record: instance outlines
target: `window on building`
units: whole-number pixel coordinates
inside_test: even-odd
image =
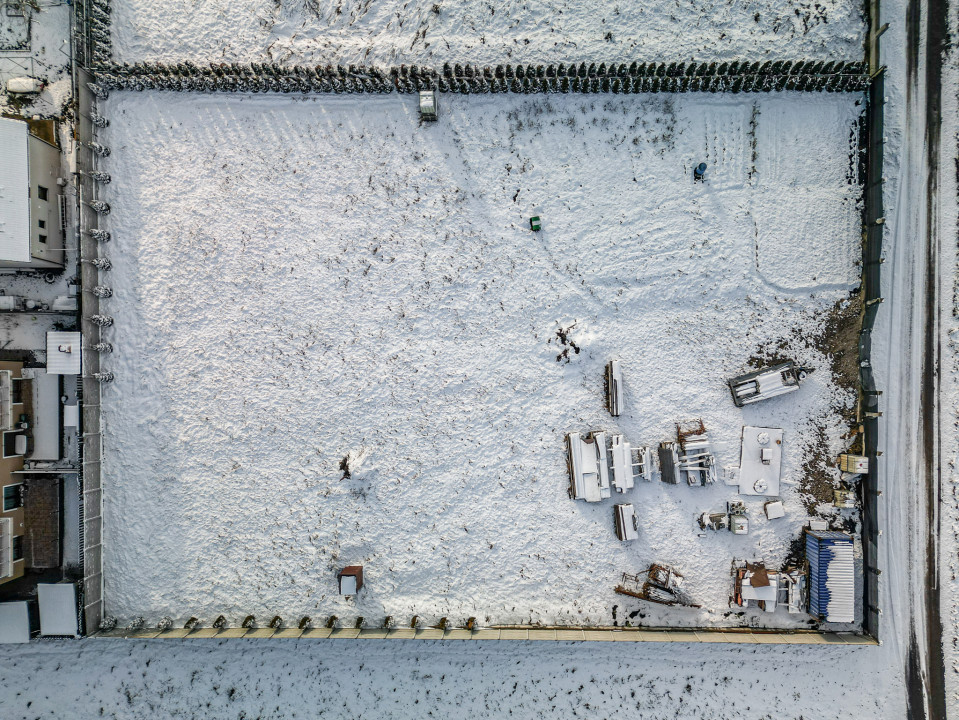
[[[23,558],[23,536],[17,536],[13,538],[12,559],[13,561],[22,560]]]
[[[3,491],[3,511],[5,512],[14,510],[18,508],[22,507],[22,484],[4,486]]]
[[[13,457],[20,455],[17,451],[16,444],[17,446],[16,439],[18,431],[8,431],[3,433],[3,444],[2,449],[4,458]]]
[[[38,186],[38,199],[44,201],[48,201],[48,188],[42,186]]]
[[[40,243],[46,244],[47,240],[47,236],[42,234],[38,236],[38,238]]]
[[[42,219],[38,219],[38,224],[39,228],[44,229],[46,226],[46,221]]]

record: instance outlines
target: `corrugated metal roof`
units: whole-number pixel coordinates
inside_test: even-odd
[[[47,374],[77,375],[81,374],[81,355],[82,337],[80,332],[56,332],[52,331],[47,333]]]
[[[806,532],[806,554],[809,567],[809,611],[811,615],[824,618],[828,622],[854,622],[855,590],[855,573],[853,543],[853,536],[837,531]]]
[[[28,152],[28,127],[25,122],[7,118],[0,118],[0,261],[27,262],[31,261],[30,244],[30,199],[28,193],[30,186]]]

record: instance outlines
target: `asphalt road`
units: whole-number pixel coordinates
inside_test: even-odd
[[[938,207],[942,90],[942,60],[947,40],[947,0],[909,0],[906,17],[907,59],[907,97],[924,95],[925,168],[926,172],[924,257],[923,336],[920,404],[920,436],[922,448],[922,478],[925,495],[926,539],[924,554],[924,599],[922,624],[914,623],[906,661],[907,709],[909,719],[946,720],[945,681],[939,574],[940,507],[942,496],[940,445],[940,378],[941,350],[939,327],[939,236]],[[923,637],[918,637],[915,630],[917,624],[923,628]],[[922,42],[923,23],[925,32],[924,49]],[[913,126],[914,130],[922,126],[917,121]]]

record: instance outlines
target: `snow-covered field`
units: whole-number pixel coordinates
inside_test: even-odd
[[[505,3],[482,0],[363,0],[347,3],[337,0],[127,0],[113,3],[114,59],[129,62],[144,60],[213,62],[348,63],[414,63],[471,62],[481,64],[512,62],[609,61],[627,58],[645,61],[808,58],[855,59],[861,57],[865,28],[861,3],[854,0],[752,0],[693,0],[686,2],[655,3],[590,0],[537,0]]]
[[[807,516],[798,483],[815,450],[835,457],[853,395],[836,387],[822,348],[828,313],[858,282],[858,186],[850,182],[850,158],[858,109],[852,96],[771,95],[743,100],[696,96],[443,98],[441,122],[421,127],[411,98],[233,97],[118,93],[106,104],[108,159],[113,298],[103,306],[118,322],[104,334],[117,347],[110,364],[118,379],[103,391],[105,594],[108,611],[122,620],[255,615],[425,618],[490,623],[610,624],[638,607],[612,592],[621,575],[660,560],[681,568],[704,611],[649,611],[632,621],[653,624],[740,624],[742,618],[726,616],[733,556],[781,562]],[[735,498],[734,489],[641,484],[625,496],[639,511],[641,540],[625,546],[613,534],[612,500],[591,506],[568,499],[563,435],[570,431],[620,428],[635,445],[670,439],[677,422],[699,417],[712,432],[721,465],[736,464],[742,424],[785,427],[784,520],[766,522],[759,500],[750,501],[751,535],[696,537],[692,516]],[[787,355],[819,369],[798,393],[741,411],[733,406],[724,382],[753,356]],[[614,355],[624,361],[628,410],[615,422],[602,407],[602,368]],[[367,586],[355,602],[336,596],[336,569],[363,563]],[[702,160],[711,166],[709,183],[693,184],[690,167]],[[797,621],[783,612],[750,621],[786,625]],[[543,232],[528,231],[531,214],[543,216]],[[352,477],[345,479],[339,463],[352,453]]]
[[[610,643],[369,641],[139,641],[98,639],[75,642],[47,641],[13,649],[0,645],[0,667],[10,691],[0,694],[0,713],[6,719],[47,717],[94,718],[260,718],[264,719],[388,717],[395,718],[583,718],[624,716],[643,719],[817,720],[903,717],[902,685],[877,648],[841,646],[749,646]]]

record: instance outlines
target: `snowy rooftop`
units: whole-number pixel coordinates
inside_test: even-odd
[[[31,258],[30,249],[30,217],[28,144],[29,130],[26,122],[8,118],[0,118],[0,260],[15,262],[29,262]]]

